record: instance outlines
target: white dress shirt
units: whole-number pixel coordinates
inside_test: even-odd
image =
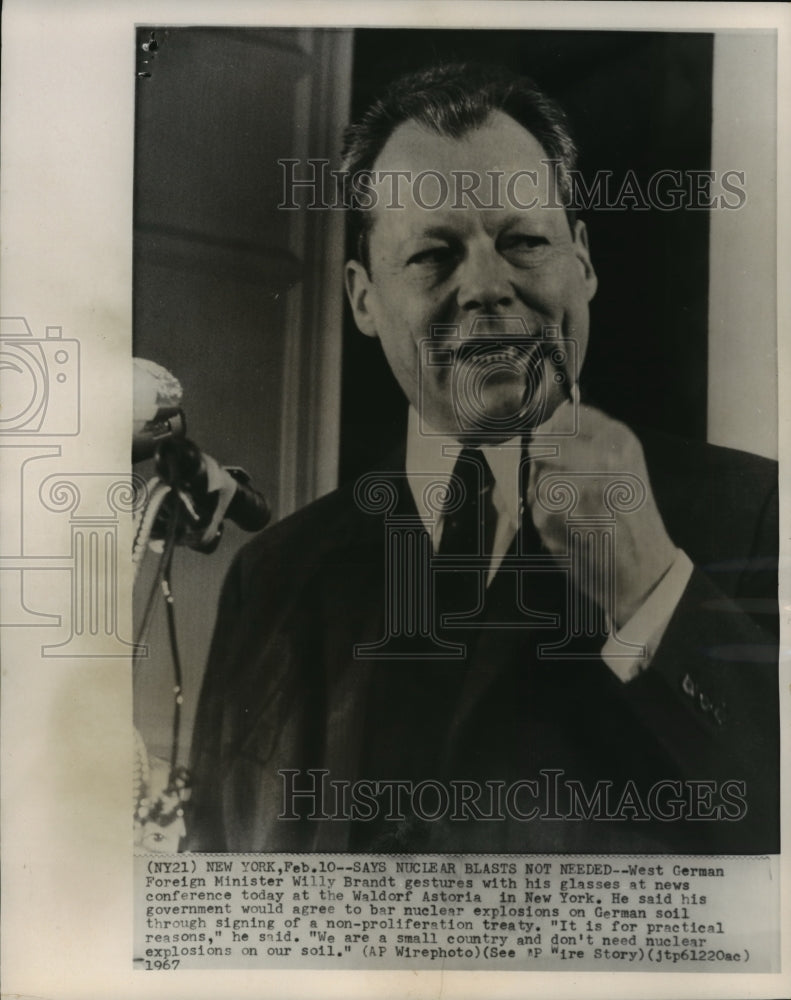
[[[621,641],[644,648],[644,654],[625,655],[612,630],[601,651],[602,660],[624,682],[631,680],[648,667],[687,585],[694,566],[686,553],[678,548],[673,563],[636,612],[617,632]],[[406,458],[407,479],[419,514],[432,539],[433,552],[437,552],[445,519],[428,508],[423,497],[427,476],[435,482],[447,484],[451,478],[461,446],[454,438],[421,433],[417,412],[410,407],[408,426]],[[502,444],[482,446],[481,450],[489,465],[494,478],[492,497],[497,519],[487,586],[492,581],[519,528],[523,501],[519,491],[519,472],[522,453],[519,438]]]

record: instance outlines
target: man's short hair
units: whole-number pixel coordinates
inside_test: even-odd
[[[355,195],[355,177],[372,171],[375,161],[396,128],[407,121],[413,121],[442,136],[458,138],[484,123],[493,112],[502,111],[532,134],[546,152],[548,160],[557,161],[555,171],[561,202],[568,207],[569,221],[573,226],[572,199],[572,173],[576,166],[577,150],[564,111],[528,77],[501,68],[472,63],[448,63],[405,75],[392,82],[385,91],[344,134],[342,169],[350,181],[349,200],[356,250],[360,261],[370,270],[368,239],[372,222],[371,213],[362,209]]]

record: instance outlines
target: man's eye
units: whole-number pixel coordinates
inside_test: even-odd
[[[438,245],[420,251],[410,256],[407,262],[408,265],[418,265],[439,266],[448,265],[453,259],[453,251],[451,247],[442,245]]]
[[[528,252],[550,245],[547,237],[527,234],[513,234],[501,240],[501,248],[505,251]]]

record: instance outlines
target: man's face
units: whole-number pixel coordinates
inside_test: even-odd
[[[380,182],[369,235],[370,274],[355,260],[347,264],[347,289],[358,327],[367,335],[379,337],[390,367],[411,403],[431,429],[475,441],[470,422],[478,412],[488,440],[493,440],[492,427],[507,427],[500,438],[514,436],[511,415],[539,412],[528,404],[537,392],[547,401],[540,410],[543,420],[569,395],[569,371],[561,379],[551,352],[531,343],[550,327],[558,329],[560,337],[576,341],[576,367],[581,366],[588,339],[588,304],[597,288],[583,224],[578,222],[573,233],[558,202],[545,151],[530,133],[502,112],[494,112],[482,126],[457,139],[437,135],[412,121],[396,128],[374,165],[374,171],[407,171],[411,179],[428,170],[445,176],[448,194],[442,199],[438,180],[427,178],[416,195],[410,179],[400,182],[398,202],[404,207],[387,207],[395,181]],[[484,206],[491,204],[491,172],[502,174],[495,208],[476,206],[469,197],[457,198],[460,170],[482,179],[476,196]],[[535,179],[523,175],[509,193],[508,180],[523,171],[535,171]],[[440,354],[420,349],[429,337]],[[509,345],[509,335],[522,331],[522,339]],[[535,207],[518,206],[535,200]],[[450,328],[436,335],[436,327]]]

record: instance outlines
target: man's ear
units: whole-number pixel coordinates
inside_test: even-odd
[[[588,302],[594,297],[599,283],[591,260],[587,230],[584,221],[578,220],[575,223],[573,236],[576,255],[581,267],[588,294]]]
[[[376,337],[377,333],[375,320],[370,308],[369,295],[372,291],[371,286],[371,278],[362,263],[356,260],[350,260],[346,262],[345,273],[345,287],[357,327],[365,336]]]

